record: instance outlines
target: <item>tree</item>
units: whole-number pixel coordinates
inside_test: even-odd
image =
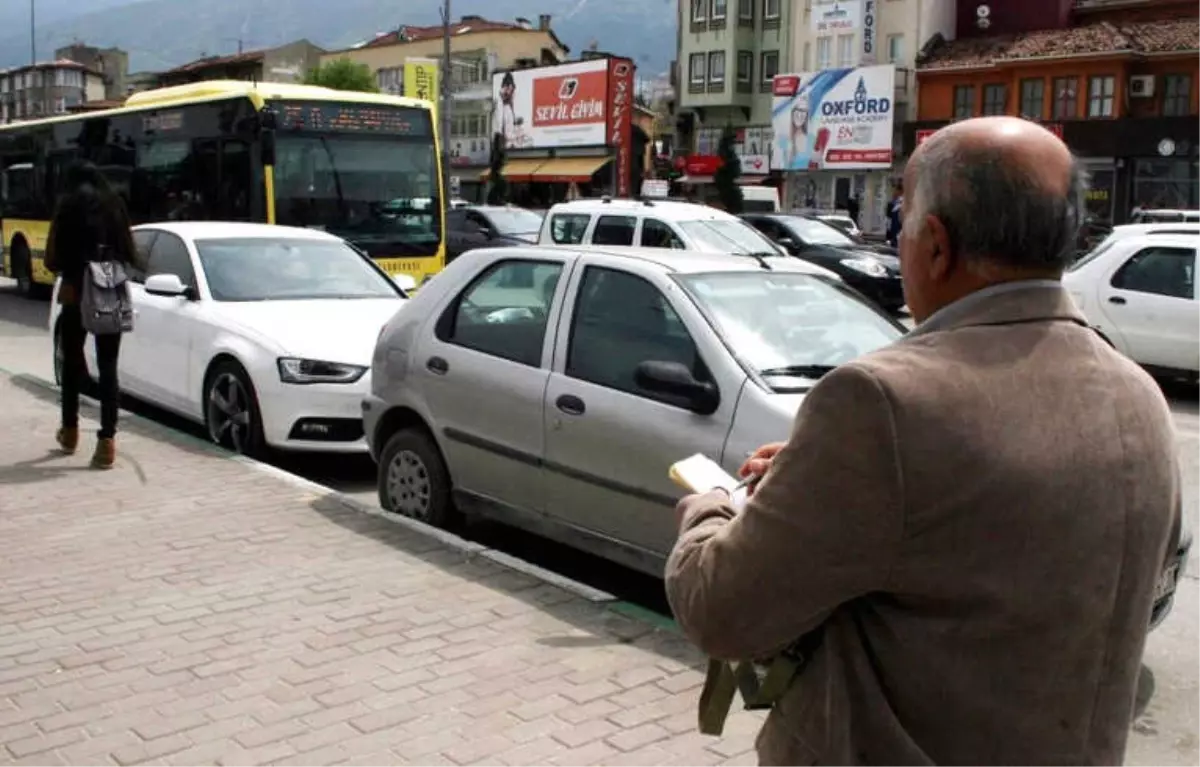
[[[505,141],[503,133],[494,133],[491,149],[489,177],[489,188],[487,196],[487,205],[504,205],[507,201],[507,182],[502,174],[502,170],[505,163]]]
[[[736,135],[732,127],[727,127],[722,134],[718,147],[718,155],[721,160],[721,164],[714,176],[714,183],[719,200],[723,209],[732,214],[739,214],[743,212],[744,200],[742,189],[737,183],[737,179],[741,174],[740,162],[734,150]]]
[[[368,92],[379,92],[376,79],[367,65],[355,62],[347,58],[341,58],[313,68],[305,74],[304,84],[321,86],[338,90]]]

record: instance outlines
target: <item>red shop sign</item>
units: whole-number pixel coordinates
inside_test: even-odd
[[[722,162],[719,156],[713,155],[688,155],[685,160],[684,169],[687,175],[692,176],[713,176],[721,166]]]

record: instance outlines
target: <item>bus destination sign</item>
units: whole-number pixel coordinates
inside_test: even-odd
[[[429,111],[418,108],[363,104],[344,104],[311,102],[299,103],[276,103],[277,124],[280,129],[325,132],[384,134],[398,136],[419,136],[426,137],[431,135],[431,122]]]

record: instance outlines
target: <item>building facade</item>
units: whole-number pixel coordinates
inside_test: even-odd
[[[325,51],[307,40],[300,40],[277,48],[248,51],[226,56],[208,56],[160,73],[156,77],[156,87],[166,87],[210,80],[235,80],[261,82],[301,83],[308,71],[320,64]]]
[[[1134,206],[1197,209],[1199,140],[1197,87],[1200,76],[1200,32],[1196,3],[1165,0],[1081,0],[1073,4],[1063,28],[1020,30],[1020,19],[1005,19],[1010,35],[990,35],[992,12],[979,12],[979,2],[965,9],[976,30],[961,38],[933,46],[918,64],[919,98],[917,121],[906,127],[904,141],[909,151],[933,131],[949,122],[981,115],[1014,115],[1042,123],[1062,137],[1090,174],[1089,219],[1102,226],[1126,222]]]
[[[78,62],[67,60],[58,60],[0,71],[0,124],[66,114],[86,102],[99,101],[105,99],[105,78],[101,73],[93,71]]]
[[[126,51],[115,47],[103,49],[81,43],[76,43],[56,50],[55,55],[56,60],[66,60],[78,62],[91,71],[99,73],[105,79],[105,93],[102,101],[116,101],[124,99],[128,95],[127,84],[129,56]]]
[[[451,24],[451,65],[447,85],[452,100],[450,137],[445,137],[451,158],[450,185],[465,199],[481,202],[485,190],[482,175],[488,166],[491,150],[493,98],[492,73],[501,69],[515,69],[556,64],[566,60],[570,49],[553,33],[550,15],[541,15],[536,23],[522,17],[511,21],[492,21],[476,15],[464,15],[459,21]],[[321,58],[324,63],[344,58],[367,65],[376,76],[381,90],[402,95],[403,67],[410,60],[431,59],[441,64],[443,57],[443,26],[406,26],[364,42],[349,49],[328,52]]]
[[[811,171],[803,170],[788,172],[783,199],[786,208],[848,209],[851,197],[859,203],[859,226],[868,233],[881,233],[886,225],[885,209],[895,179],[901,174],[905,158],[902,125],[917,116],[916,55],[932,38],[953,36],[956,13],[955,0],[805,0],[793,10],[792,55],[798,73],[816,73],[836,69],[883,66],[893,66],[891,94],[872,92],[872,97],[890,97],[891,124],[876,141],[885,147],[890,137],[892,153],[889,163],[872,162],[856,168],[852,162],[838,163],[836,169],[826,166]]]
[[[738,137],[736,149],[745,183],[769,182],[771,133],[772,85],[774,75],[792,70],[793,16],[806,0],[680,0],[678,7],[678,54],[671,73],[676,86],[677,138],[684,183],[702,187],[711,184],[719,141],[725,128],[734,128]]]

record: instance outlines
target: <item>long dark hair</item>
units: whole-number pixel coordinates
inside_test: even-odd
[[[65,266],[79,264],[101,259],[132,263],[136,257],[128,212],[124,201],[98,169],[90,163],[78,163],[68,168],[64,180],[65,193],[59,199],[51,227],[49,247],[53,247],[55,261]]]

